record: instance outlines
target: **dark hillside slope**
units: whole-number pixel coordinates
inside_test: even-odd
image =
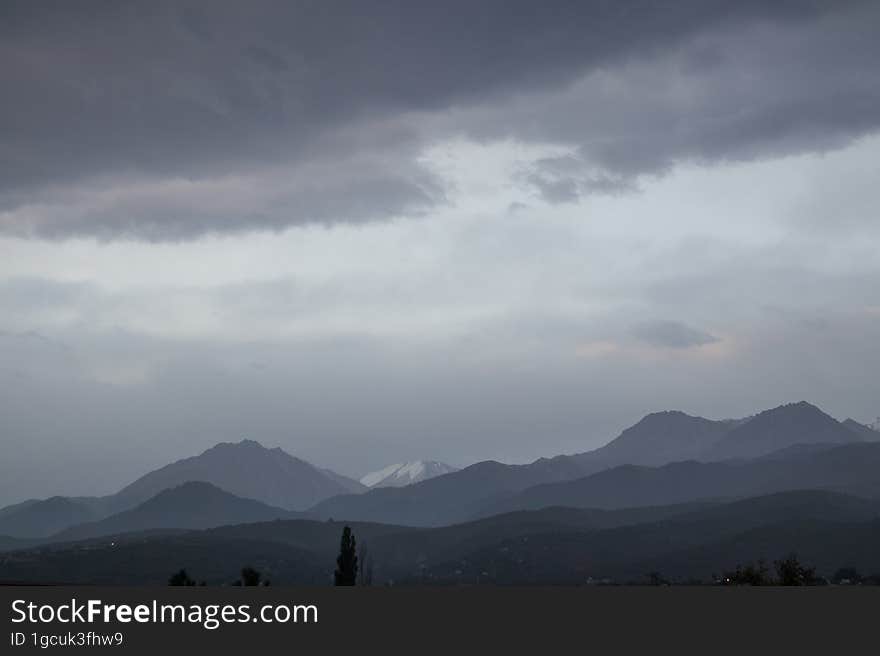
[[[574,507],[611,509],[647,505],[684,503],[689,501],[729,499],[767,494],[779,491],[813,489],[833,490],[871,497],[880,496],[880,443],[854,443],[827,449],[798,451],[788,458],[763,458],[745,462],[715,463],[683,462],[657,467],[622,466],[573,481],[536,486],[483,509],[482,516],[515,510],[564,505]]]
[[[52,541],[65,541],[80,540],[99,536],[166,528],[198,529],[230,524],[292,518],[295,513],[266,505],[258,501],[235,496],[208,483],[200,482],[188,482],[177,487],[162,491],[154,497],[134,508],[111,516],[99,521],[77,525],[52,536]]]

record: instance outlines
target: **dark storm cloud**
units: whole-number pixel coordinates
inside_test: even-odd
[[[620,177],[661,171],[680,159],[750,158],[834,146],[877,127],[880,107],[871,3],[689,1],[670,5],[653,2],[496,2],[259,2],[158,2],[4,3],[0,17],[0,75],[5,93],[0,112],[0,222],[0,231],[48,236],[91,235],[180,240],[214,230],[286,226],[309,221],[363,220],[420,210],[443,198],[442,185],[417,160],[424,145],[450,134],[560,141],[578,147],[582,160],[601,170],[557,179],[538,173],[529,181],[548,201],[559,202],[632,184]],[[183,199],[183,208],[161,206],[166,180],[196,181],[242,175],[278,181],[273,200],[250,211]],[[667,89],[666,70],[646,68],[647,80],[613,84],[633,62],[659,60],[675,57],[676,72],[695,86]],[[132,201],[128,196],[89,198],[134,177],[153,188]],[[569,92],[571,84],[595,73],[609,78],[600,88],[584,86],[585,97]],[[756,41],[730,46],[730,34],[751,34]],[[80,200],[88,196],[75,211],[63,211],[71,199]],[[446,112],[462,112],[457,119],[441,119]]]

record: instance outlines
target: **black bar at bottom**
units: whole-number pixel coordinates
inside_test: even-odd
[[[469,654],[489,647],[492,653],[552,653],[572,649],[614,649],[614,653],[642,653],[646,650],[707,653],[746,650],[750,653],[793,653],[800,649],[841,651],[860,646],[877,648],[876,616],[880,607],[880,587],[786,588],[587,587],[571,588],[469,587],[431,588],[173,588],[11,587],[0,588],[4,632],[0,654],[68,651],[75,646],[78,652],[110,649],[134,654],[181,653],[364,653],[420,655],[424,653]]]

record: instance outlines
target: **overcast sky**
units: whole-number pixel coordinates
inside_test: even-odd
[[[878,2],[719,1],[425,2],[19,2],[4,0],[0,13],[0,505],[34,495],[111,493],[145,471],[223,441],[251,438],[352,476],[407,459],[437,459],[459,466],[490,458],[512,463],[599,446],[648,412],[672,408],[714,418],[742,416],[789,401],[810,400],[838,418],[872,421],[880,412],[880,47]]]

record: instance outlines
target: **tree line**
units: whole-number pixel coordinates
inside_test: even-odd
[[[852,567],[843,567],[837,570],[830,580],[816,575],[816,568],[802,564],[796,553],[791,553],[773,563],[773,569],[763,560],[738,565],[732,570],[724,572],[721,576],[713,574],[712,581],[716,584],[730,586],[812,586],[832,583],[840,585],[880,585],[880,574],[865,577]],[[358,545],[355,535],[349,526],[345,526],[342,532],[333,580],[335,586],[371,586],[373,581],[373,570],[372,557],[365,544]],[[242,569],[239,578],[230,583],[234,586],[268,586],[271,582],[257,570],[249,566]],[[198,583],[188,575],[186,568],[173,573],[167,583],[171,586],[205,586],[204,580]],[[673,585],[660,572],[651,572],[645,576],[649,585]],[[692,581],[691,584],[703,584],[703,581]]]
[[[349,526],[344,526],[340,542],[340,551],[336,561],[336,569],[334,573],[334,586],[352,586],[357,585],[368,586],[372,584],[372,559],[365,544],[362,544],[358,552],[357,542],[354,534]],[[232,582],[232,586],[269,586],[271,581],[263,578],[262,573],[252,567],[248,566],[241,569],[240,578]],[[189,575],[186,569],[180,569],[171,576],[168,581],[168,586],[206,586],[206,581],[197,582]]]

